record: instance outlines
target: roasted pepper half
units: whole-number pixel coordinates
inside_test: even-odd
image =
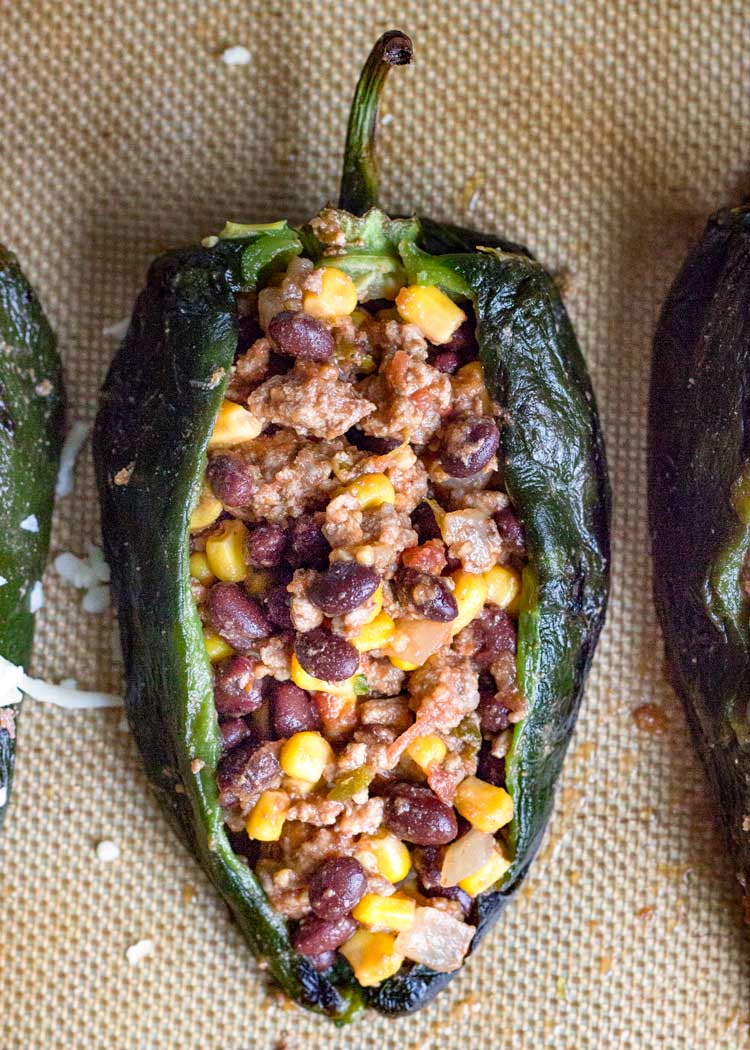
[[[722,210],[713,216],[676,278],[663,307],[655,336],[650,407],[650,522],[655,573],[654,588],[671,678],[686,710],[694,741],[718,799],[738,878],[748,901],[750,870],[750,707],[750,660],[748,551],[750,547],[750,448],[748,437],[750,414],[748,343],[750,316],[750,205]]]
[[[25,278],[15,257],[0,245],[0,656],[9,663],[0,665],[4,680],[0,688],[0,824],[7,807],[14,765],[17,714],[21,703],[10,666],[25,667],[31,654],[34,614],[41,596],[41,581],[49,544],[51,520],[63,425],[63,383],[55,338],[36,295]]]
[[[270,906],[254,872],[236,855],[225,831],[216,782],[220,745],[207,645],[214,659],[224,656],[226,639],[204,636],[191,591],[188,532],[208,528],[216,547],[193,551],[193,583],[219,575],[227,594],[241,575],[241,520],[218,521],[222,506],[202,487],[207,450],[240,425],[250,442],[258,432],[242,408],[224,400],[241,328],[237,295],[245,304],[297,255],[312,260],[322,275],[304,311],[316,318],[336,309],[353,317],[355,304],[395,298],[401,317],[413,317],[437,344],[457,323],[461,302],[473,313],[485,383],[499,407],[503,480],[523,527],[528,555],[519,604],[517,678],[527,706],[506,755],[506,794],[468,776],[458,805],[485,831],[506,823],[507,863],[497,850],[465,886],[474,896],[475,945],[524,877],[540,841],[606,607],[609,569],[609,494],[603,445],[589,378],[554,281],[524,250],[496,238],[419,218],[391,219],[376,207],[374,136],[379,93],[389,67],[410,61],[412,44],[401,32],[385,33],[367,61],[355,95],[348,133],[339,209],[326,209],[311,224],[295,230],[283,222],[259,226],[232,224],[200,246],[170,253],[153,263],[130,327],[103,389],[94,442],[104,537],[119,613],[127,677],[126,707],[151,780],[160,800],[228,903],[247,938],[290,997],[341,1022],[351,1019],[364,1003],[393,1015],[422,1007],[451,976],[420,965],[401,966],[392,933],[377,932],[378,917],[402,929],[415,911],[409,900],[369,894],[353,915],[376,930],[356,932],[341,951],[355,971],[372,955],[365,988],[342,959],[322,973],[293,949],[288,924]],[[515,599],[501,575],[489,580],[458,571],[437,595],[450,606],[444,632],[447,641],[488,597],[508,603]],[[273,841],[284,821],[283,792],[268,790],[248,823],[256,840]],[[394,502],[386,475],[370,473],[346,491],[362,508]],[[409,851],[387,834],[373,843],[392,882],[402,880],[409,870]],[[413,741],[410,758],[427,768],[445,754],[441,740],[425,736]],[[329,756],[315,732],[312,758],[296,741],[292,775],[317,762],[315,777]],[[356,704],[361,685],[355,675],[332,691],[332,705]],[[475,724],[462,725],[456,745],[470,762],[481,740]],[[292,679],[313,692],[326,686],[292,661]],[[372,631],[387,653],[391,628],[385,617]],[[329,802],[351,796],[337,780]],[[368,791],[370,771],[350,791]],[[413,668],[393,650],[394,667]],[[263,587],[256,575],[244,588]]]

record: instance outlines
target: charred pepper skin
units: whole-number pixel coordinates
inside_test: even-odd
[[[64,423],[64,397],[61,367],[55,338],[36,295],[23,274],[15,256],[0,245],[0,576],[4,577],[0,592],[0,655],[15,664],[26,668],[31,652],[35,616],[29,608],[33,585],[41,580],[48,551],[53,502]],[[15,758],[15,734],[0,725],[0,825],[8,805]],[[17,723],[18,705],[0,708]],[[36,519],[36,528],[21,529],[20,523],[31,516]]]
[[[272,910],[253,872],[233,854],[225,833],[214,777],[220,749],[208,661],[190,587],[187,545],[188,521],[200,493],[208,440],[225,390],[237,343],[236,291],[257,289],[269,267],[303,249],[316,259],[323,252],[309,226],[293,232],[283,223],[268,228],[228,227],[215,246],[174,252],[153,263],[126,338],[109,371],[95,428],[94,447],[105,546],[119,612],[127,681],[126,706],[150,779],[162,804],[223,895],[252,947],[268,961],[270,972],[292,998],[345,1024],[367,1004],[389,1014],[408,1013],[426,1004],[451,977],[416,965],[373,989],[361,989],[343,960],[321,975],[292,949],[286,921]],[[377,210],[374,147],[377,96],[394,54],[402,65],[412,50],[407,37],[387,33],[375,46],[355,95],[347,147],[339,219],[351,235],[352,253],[342,262],[359,281],[422,277],[474,302],[481,359],[492,396],[500,403],[505,480],[523,523],[530,554],[519,624],[519,677],[530,711],[518,730],[506,768],[518,811],[511,829],[516,859],[500,886],[478,898],[476,944],[524,877],[548,820],[555,783],[575,719],[583,685],[605,612],[609,569],[609,492],[602,439],[588,375],[554,283],[541,267],[510,242],[427,220],[392,220]],[[195,758],[205,764],[194,773]]]
[[[655,595],[672,682],[684,705],[695,744],[719,803],[735,869],[748,906],[750,885],[750,836],[745,825],[750,811],[750,634],[748,628],[747,554],[750,543],[750,210],[748,205],[720,211],[710,219],[701,239],[690,252],[664,303],[655,337],[651,388],[649,491]]]

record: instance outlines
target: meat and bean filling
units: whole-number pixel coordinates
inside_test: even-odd
[[[356,285],[341,269],[297,257],[269,288],[239,298],[240,341],[235,365],[210,443],[203,492],[192,518],[190,538],[192,587],[213,668],[215,704],[223,751],[216,778],[232,848],[254,869],[273,907],[291,921],[293,945],[323,971],[343,954],[362,985],[376,985],[411,960],[448,972],[460,966],[474,933],[473,900],[505,874],[511,859],[503,837],[513,815],[513,800],[505,789],[505,758],[525,704],[515,679],[516,614],[525,555],[522,529],[503,486],[498,461],[499,433],[479,362],[472,311],[431,286],[403,286],[393,302],[358,303]]]

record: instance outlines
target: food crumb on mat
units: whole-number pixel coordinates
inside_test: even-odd
[[[223,62],[229,66],[243,66],[249,64],[252,56],[249,50],[245,47],[241,45],[237,45],[225,49],[222,53],[221,57]]]
[[[153,954],[155,947],[154,942],[149,939],[142,939],[127,948],[125,953],[127,961],[131,966],[135,967],[145,958]]]
[[[120,853],[119,848],[115,842],[111,840],[101,840],[96,845],[96,855],[98,860],[103,863],[110,863],[119,859]]]

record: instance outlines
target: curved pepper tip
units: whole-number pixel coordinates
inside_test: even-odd
[[[408,65],[413,57],[413,46],[410,37],[406,34],[399,30],[390,30],[383,34],[375,48],[381,51],[382,60],[390,66],[399,65]]]

